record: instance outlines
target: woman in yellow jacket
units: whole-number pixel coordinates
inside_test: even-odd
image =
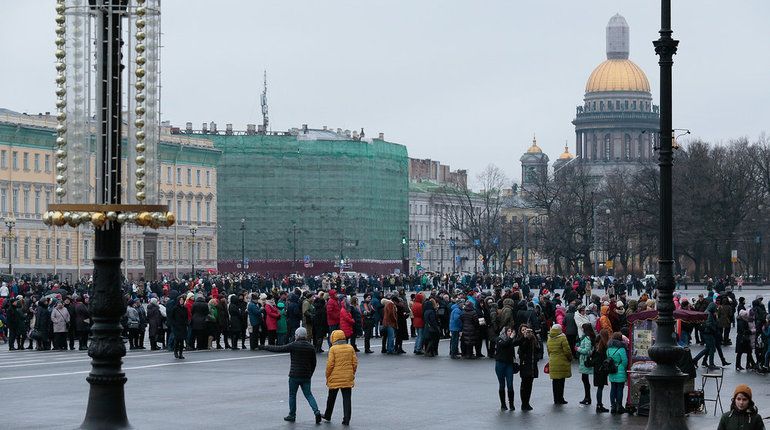
[[[334,330],[331,335],[332,347],[329,349],[326,368],[326,379],[329,390],[326,409],[323,419],[330,422],[333,411],[338,391],[342,391],[344,414],[342,424],[349,425],[351,416],[351,390],[354,385],[355,375],[357,368],[357,358],[353,346],[347,344],[345,335],[342,330]]]

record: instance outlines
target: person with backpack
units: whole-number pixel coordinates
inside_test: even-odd
[[[576,348],[579,359],[579,371],[584,389],[584,399],[579,403],[586,406],[591,405],[591,387],[589,379],[589,375],[594,374],[594,366],[596,335],[590,323],[586,322],[580,328],[583,334]]]
[[[627,378],[626,371],[628,364],[628,360],[626,347],[622,340],[622,334],[619,332],[614,332],[608,346],[606,356],[611,361],[606,361],[605,369],[607,370],[608,378],[611,384],[610,395],[611,409],[610,414],[622,414],[626,412],[623,406],[623,398],[624,386]]]
[[[596,389],[596,400],[597,404],[596,409],[596,414],[609,412],[611,411],[603,406],[603,390],[606,385],[608,385],[608,376],[603,366],[602,365],[608,349],[608,344],[610,341],[610,332],[604,328],[599,331],[599,336],[595,338],[594,356],[593,363],[594,361],[593,372],[594,376],[593,380],[593,384]]]
[[[267,351],[280,353],[289,352],[290,356],[289,389],[289,413],[283,420],[293,422],[296,420],[296,399],[298,390],[300,387],[314,414],[316,424],[320,424],[322,416],[311,390],[311,380],[317,364],[315,349],[307,340],[307,331],[304,327],[300,327],[295,330],[293,342],[283,346],[261,345],[258,347]]]

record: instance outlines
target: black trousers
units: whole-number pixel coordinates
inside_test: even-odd
[[[330,420],[331,419],[338,391],[342,390],[343,406],[344,412],[343,423],[349,423],[351,416],[351,388],[344,388],[338,389],[329,389],[328,393],[326,409],[324,416],[325,419]]]
[[[591,399],[591,387],[589,379],[589,374],[581,374],[581,377],[584,389],[584,400],[586,400],[590,401]]]
[[[89,331],[87,330],[82,330],[77,332],[78,336],[79,344],[79,348],[82,349],[87,349],[88,347],[88,339]]]
[[[520,394],[522,405],[530,405],[530,401],[532,390],[534,377],[522,377],[520,387]]]
[[[364,341],[365,351],[367,351],[371,350],[371,340],[373,331],[373,327],[372,323],[364,323]]]
[[[252,330],[249,336],[249,347],[251,350],[255,350],[257,348],[259,339],[259,332],[258,327],[252,327]]]
[[[565,383],[566,379],[562,378],[563,379],[552,379],[552,386],[554,404],[555,403],[564,401],[564,395]]]

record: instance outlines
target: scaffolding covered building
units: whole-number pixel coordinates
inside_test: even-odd
[[[312,274],[343,269],[369,273],[389,273],[400,266],[403,252],[401,238],[408,234],[408,157],[406,146],[385,141],[382,133],[376,138],[367,138],[361,133],[340,130],[297,128],[284,132],[269,132],[249,124],[246,132],[235,132],[229,123],[224,133],[213,123],[204,131],[177,130],[178,133],[204,133],[222,153],[218,166],[218,254],[220,271],[235,271]]]

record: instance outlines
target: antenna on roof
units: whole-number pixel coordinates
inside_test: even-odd
[[[261,108],[263,119],[263,129],[266,134],[268,128],[269,120],[268,115],[267,92],[266,69],[264,72],[264,82],[263,91],[261,95]]]

